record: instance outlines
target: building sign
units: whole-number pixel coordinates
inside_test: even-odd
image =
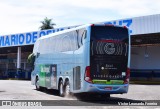
[[[39,37],[47,35],[51,33],[52,33],[64,30],[65,29],[69,29],[73,27],[65,27],[63,28],[51,29],[47,30],[37,31],[24,33],[16,34],[8,35],[0,36],[0,47],[6,47],[15,46],[30,45],[34,44]]]
[[[71,27],[67,27],[54,29],[39,31],[31,32],[16,34],[8,35],[0,36],[0,47],[6,47],[15,46],[30,45],[34,44],[39,37],[47,35],[51,33],[52,33],[64,30],[65,29],[69,29],[77,26],[73,26]],[[101,23],[107,24],[111,24],[116,25],[125,26],[129,28],[131,34],[133,34],[133,30],[131,29],[132,23],[132,19],[127,19],[123,20],[118,20],[114,21],[102,22]]]
[[[15,46],[30,45],[34,44],[39,37],[47,35],[51,33],[52,33],[64,30],[65,29],[69,29],[77,26],[73,26],[71,27],[67,27],[54,29],[39,31],[30,32],[17,34],[8,35],[0,36],[0,47],[6,47]],[[111,21],[106,22],[102,22],[100,23],[107,24],[111,24],[116,25],[125,26],[129,28],[131,35],[133,32],[132,28],[131,30],[132,23],[132,19],[127,19],[123,20]]]
[[[104,24],[110,24],[124,26],[128,27],[129,29],[130,34],[133,35],[145,34],[154,33],[159,33],[160,31],[160,14],[156,15],[154,15],[139,17],[125,19],[110,21],[103,22],[99,22],[99,23]],[[30,45],[34,44],[37,39],[42,36],[47,35],[51,33],[52,33],[66,29],[72,28],[77,26],[73,26],[71,27],[59,28],[55,29],[40,31],[30,32],[26,33],[16,34],[0,36],[0,47],[18,46],[25,45]]]
[[[103,22],[105,24],[111,24],[115,25],[124,26],[128,27],[130,31],[130,35],[131,34],[133,33],[131,27],[132,23],[132,19],[127,19],[123,20],[119,20],[115,21]]]

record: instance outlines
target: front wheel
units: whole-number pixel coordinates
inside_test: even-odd
[[[39,85],[39,79],[40,78],[36,77],[36,83],[35,81],[36,90],[41,90],[41,87]]]

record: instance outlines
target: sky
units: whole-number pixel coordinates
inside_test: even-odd
[[[127,18],[143,16],[156,14],[160,14],[160,0],[0,0],[0,35],[6,35],[18,33],[23,33],[33,31],[37,31],[41,30],[39,28],[41,25],[40,21],[42,21],[46,17],[51,18],[54,24],[55,23],[56,24],[55,28],[84,24],[98,22],[108,21]]]

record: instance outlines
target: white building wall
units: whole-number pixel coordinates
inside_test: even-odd
[[[156,14],[156,15],[143,16],[139,17],[130,18],[117,20],[102,22],[99,23],[110,24],[111,24],[123,26],[127,26],[130,30],[130,34],[133,35],[141,34],[156,33],[160,32],[160,14]]]
[[[132,19],[132,25],[129,27],[132,29],[132,33],[133,35],[137,34],[141,34],[154,33],[160,32],[160,14],[156,14],[158,15],[153,15],[140,17],[136,17]]]
[[[132,47],[131,50],[131,69],[160,69],[160,46],[152,46],[148,47]]]

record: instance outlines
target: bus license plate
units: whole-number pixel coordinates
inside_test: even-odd
[[[105,90],[112,90],[112,87],[105,87]]]

